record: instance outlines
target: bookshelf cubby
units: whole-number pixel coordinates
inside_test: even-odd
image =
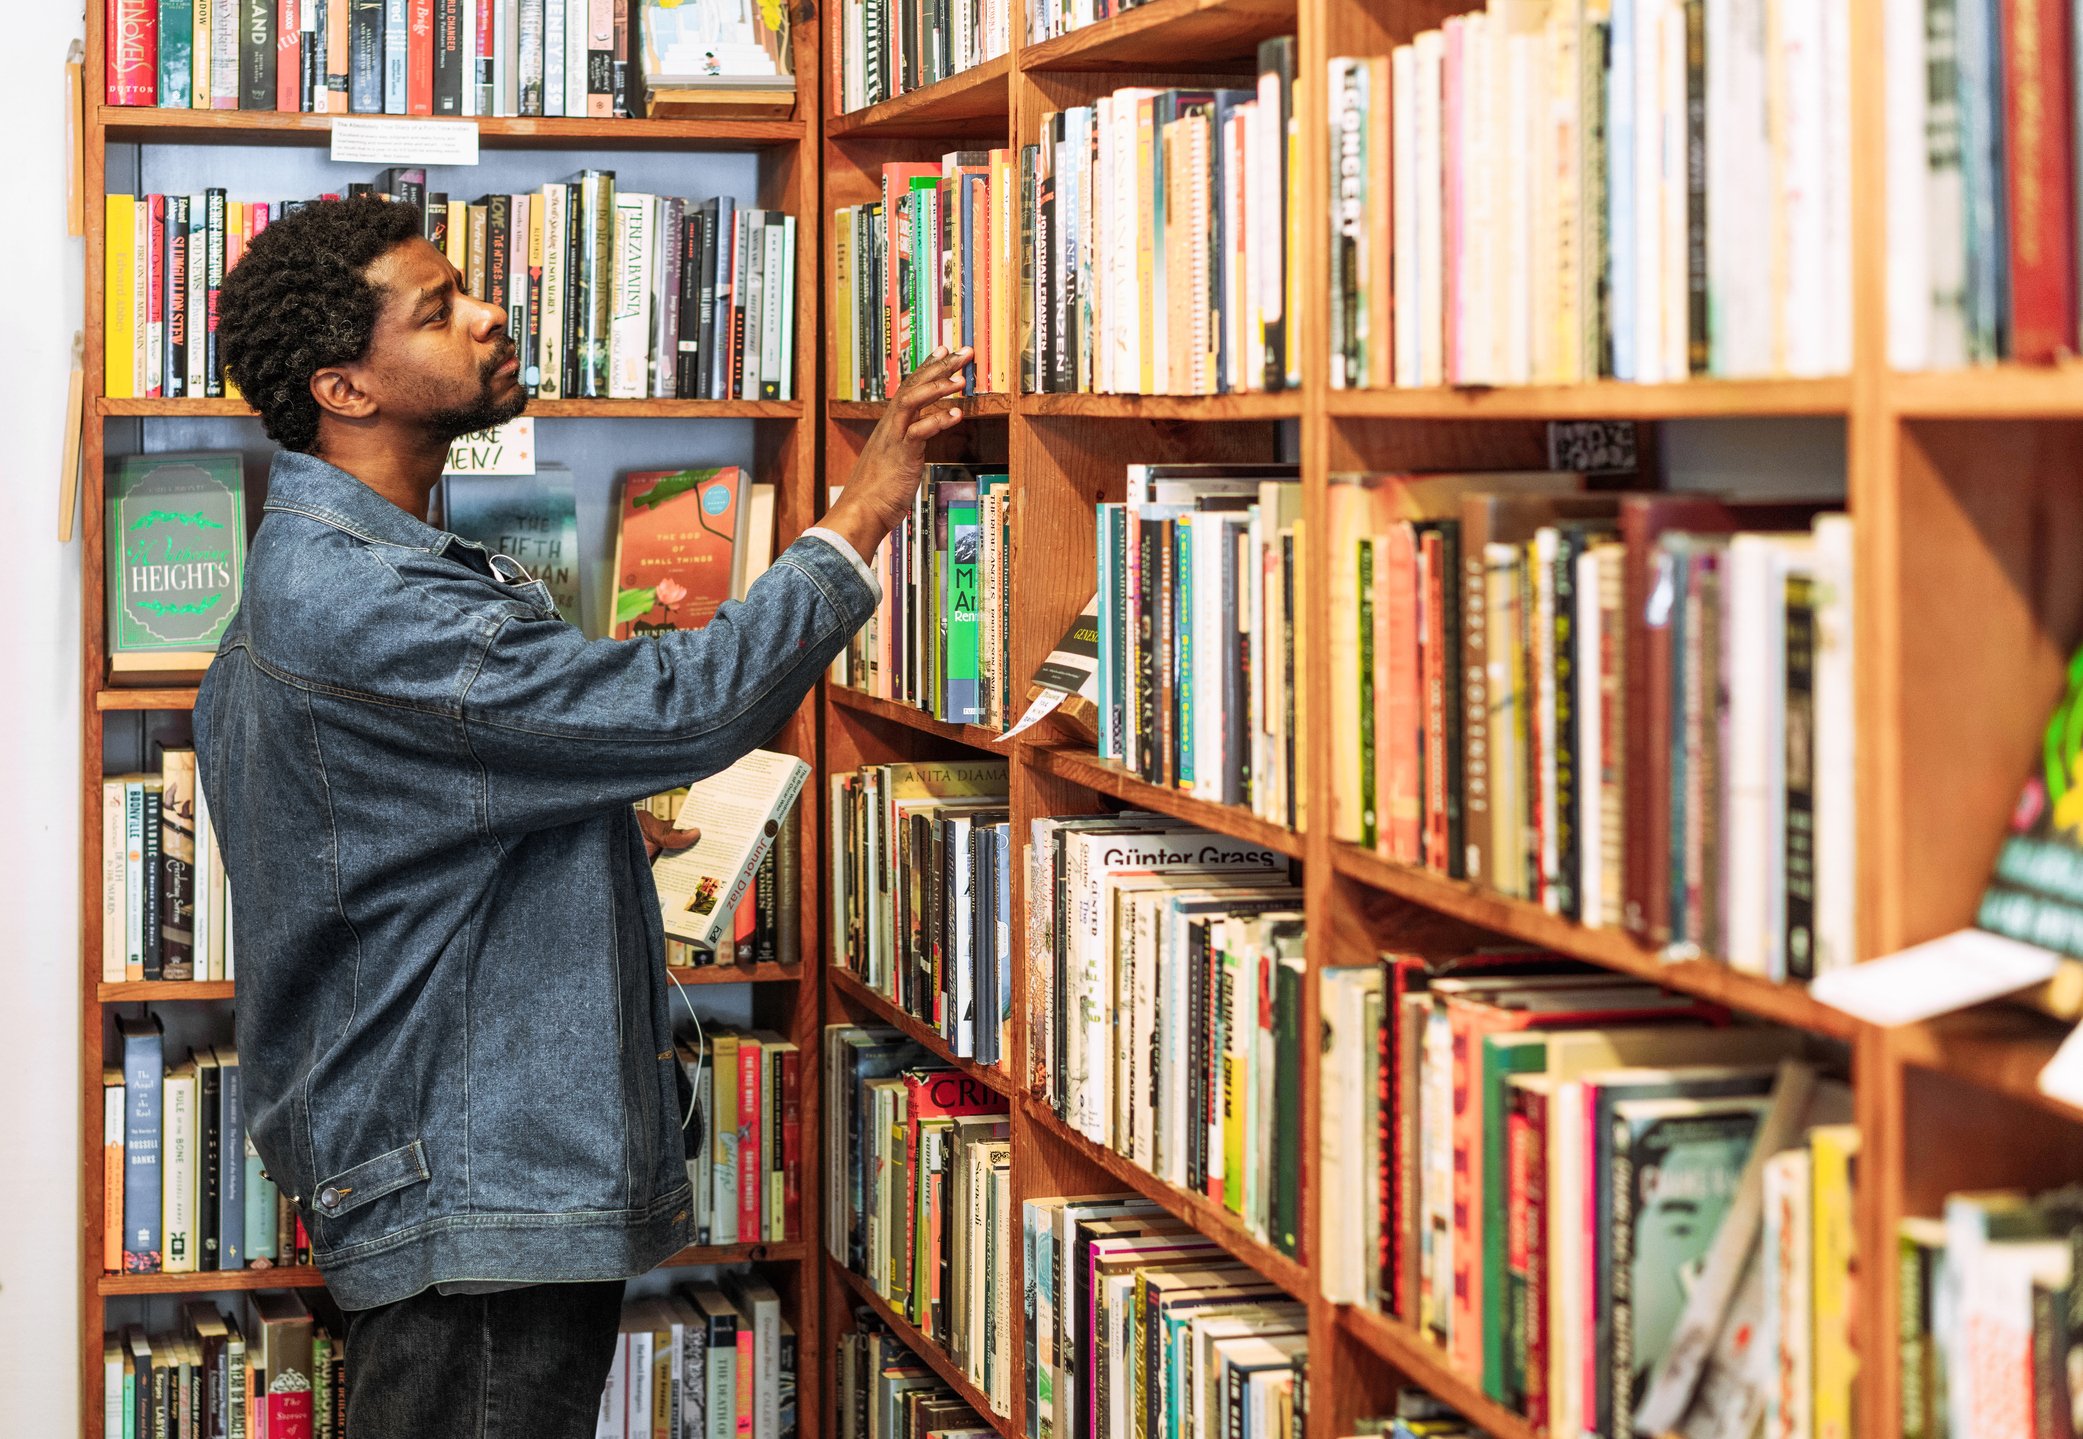
[[[1011,673],[1017,688],[1091,593],[1095,501],[1120,498],[1125,464],[1196,459],[1295,458],[1303,466],[1311,633],[1326,634],[1326,476],[1339,470],[1537,466],[1548,421],[1634,420],[1646,485],[1655,486],[1667,428],[1741,421],[1828,421],[1856,532],[1858,957],[1873,958],[1967,925],[2083,624],[2083,363],[1898,374],[1886,362],[1882,0],[1850,0],[1854,284],[1852,368],[1834,376],[1428,389],[1333,390],[1328,376],[1329,236],[1321,218],[1331,165],[1324,77],[1331,56],[1384,54],[1477,0],[1152,0],[1076,31],[1024,44],[1018,18],[1008,59],[824,125],[826,264],[834,209],[872,197],[878,165],[977,146],[1033,144],[1042,114],[1128,84],[1185,85],[1249,72],[1260,39],[1297,35],[1303,204],[1300,389],[1204,397],[1026,393],[967,397],[963,428],[933,458],[1005,463],[1013,498]],[[1389,946],[1422,951],[1502,936],[1640,977],[1800,1031],[1848,1058],[1863,1146],[1858,1185],[1858,1433],[1900,1434],[1894,1229],[1904,1215],[1934,1213],[1949,1190],[2083,1179],[2083,1111],[2038,1092],[2036,1077],[2060,1041],[2072,994],[1895,1030],[1871,1028],[1787,985],[1737,972],[1711,957],[1674,959],[1635,939],[1333,841],[1322,824],[1291,830],[1142,780],[1040,726],[1011,741],[827,683],[825,770],[899,759],[1008,757],[1014,835],[1036,818],[1128,807],[1151,809],[1276,849],[1301,863],[1309,922],[1303,1032],[1319,1023],[1318,973],[1326,965],[1364,963]],[[1402,1382],[1430,1391],[1494,1436],[1533,1439],[1536,1431],[1411,1327],[1389,1315],[1321,1298],[1313,1169],[1318,1145],[1314,1046],[1304,1046],[1304,1232],[1299,1260],[1280,1255],[1235,1227],[1229,1215],[1074,1134],[1025,1085],[1029,994],[1015,961],[1011,1052],[1014,1198],[1130,1190],[1151,1198],[1310,1306],[1308,1439],[1338,1439]],[[840,484],[880,405],[824,400],[826,478]],[[830,957],[831,1014],[897,1026],[943,1055],[946,1047],[851,979]],[[876,1307],[863,1285],[828,1258],[827,1303]],[[1318,715],[1329,700],[1331,657],[1312,645],[1304,683]],[[1309,777],[1309,813],[1327,813],[1326,764]],[[1017,1390],[1012,1414],[990,1420],[1006,1435],[1029,1432]],[[1025,864],[1014,863],[1014,914],[1025,913]]]
[[[168,188],[162,177],[209,175],[239,198],[309,195],[374,178],[379,166],[328,162],[332,115],[123,107],[100,104],[105,14],[87,7],[87,102],[80,123],[85,250],[84,560],[80,595],[84,684],[81,744],[81,1174],[79,1388],[82,1435],[103,1433],[102,1333],[125,1322],[168,1324],[179,1299],[283,1288],[311,1292],[324,1278],[310,1267],[141,1275],[103,1273],[100,1089],[117,1015],[147,1007],[168,1017],[169,1030],[230,1041],[233,982],[103,983],[100,966],[100,780],[115,753],[135,756],[153,736],[185,737],[196,693],[192,685],[126,686],[108,672],[102,580],[105,461],[115,454],[178,448],[222,448],[244,452],[249,523],[257,519],[270,447],[240,399],[114,399],[102,396],[103,193]],[[586,166],[623,169],[662,193],[726,194],[796,216],[805,237],[815,233],[818,190],[819,32],[809,23],[795,28],[796,103],[789,118],[679,120],[479,118],[480,165],[435,170],[456,192],[527,188]],[[776,552],[814,520],[817,438],[814,400],[534,400],[541,456],[571,465],[584,512],[606,513],[619,472],[673,463],[737,463],[776,487]],[[800,912],[803,963],[669,970],[669,979],[795,1041],[807,1059],[818,1050],[822,995],[814,968],[824,911],[816,862],[805,857]],[[798,1410],[804,1433],[820,1432],[826,1379],[815,1227],[787,1243],[685,1249],[667,1265],[671,1271],[762,1263],[799,1337]],[[807,252],[797,261],[794,395],[817,392],[818,272]],[[808,701],[769,743],[809,759],[816,755],[817,705]],[[818,1216],[816,1146],[804,1145],[802,1214],[810,1227]],[[817,1065],[802,1065],[802,1124],[817,1126]],[[815,786],[802,802],[803,834],[814,837],[822,825]]]

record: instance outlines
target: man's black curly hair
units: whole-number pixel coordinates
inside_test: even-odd
[[[367,269],[386,252],[423,232],[419,207],[367,196],[346,200],[313,202],[273,223],[247,245],[240,261],[226,276],[220,295],[218,337],[225,371],[259,415],[268,436],[290,451],[311,452],[317,443],[320,411],[310,392],[310,378],[320,369],[365,358],[382,304],[382,294],[366,277]]]

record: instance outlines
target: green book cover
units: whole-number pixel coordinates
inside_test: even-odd
[[[246,542],[241,460],[237,453],[200,452],[123,457],[116,461],[109,479],[105,554],[110,656],[116,670],[160,667],[205,668],[238,605]]]
[[[977,505],[973,497],[957,500],[949,506],[945,604],[947,647],[944,700],[948,719],[955,723],[977,723],[982,720],[978,681],[979,582],[981,538]]]
[[[1545,1072],[1549,1036],[1537,1030],[1488,1035],[1482,1039],[1479,1077],[1482,1112],[1482,1253],[1484,1309],[1482,1347],[1482,1385],[1487,1396],[1504,1401],[1511,1358],[1508,1348],[1508,1306],[1488,1300],[1508,1294],[1507,1255],[1509,1207],[1509,1152],[1510,1080],[1513,1075]]]
[[[2010,827],[1978,909],[1976,924],[1986,931],[2083,959],[2083,649],[2069,663],[2066,689],[2043,733],[2038,768],[2028,776],[2011,817]]]
[[[193,64],[194,0],[158,0],[158,64],[157,103],[160,108],[191,108],[193,101]]]
[[[1301,1125],[1301,1016],[1303,969],[1300,962],[1289,963],[1284,956],[1274,967],[1275,1107],[1272,1141],[1274,1182],[1269,1198],[1269,1225],[1274,1246],[1285,1255],[1294,1256],[1299,1250],[1299,1136]]]

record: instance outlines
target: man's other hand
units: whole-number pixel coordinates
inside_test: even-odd
[[[663,850],[684,850],[698,842],[701,835],[697,827],[679,831],[670,822],[658,818],[643,810],[636,811],[647,852],[647,858],[655,860]]]

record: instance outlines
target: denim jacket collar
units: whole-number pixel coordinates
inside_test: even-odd
[[[314,455],[278,450],[272,464],[264,510],[294,512],[368,541],[438,554],[465,542],[412,516],[349,473]]]

